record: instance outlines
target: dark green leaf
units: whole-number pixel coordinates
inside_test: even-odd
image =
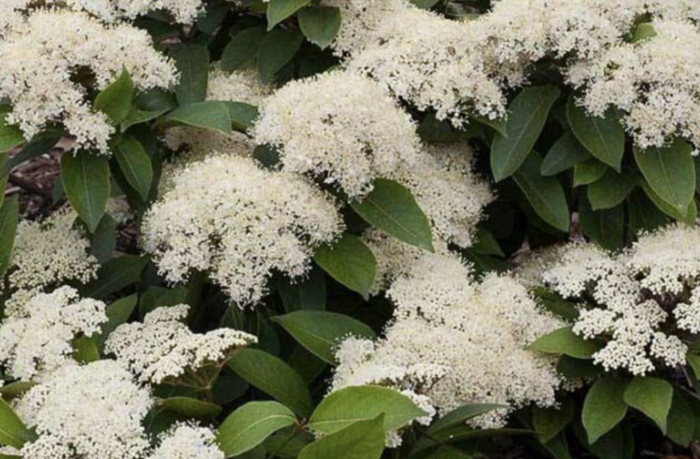
[[[609,209],[617,206],[624,202],[627,197],[638,185],[638,179],[634,174],[630,173],[619,174],[611,169],[608,169],[607,173],[599,180],[588,186],[587,193],[588,199],[592,209],[597,210]]]
[[[462,425],[469,420],[500,408],[508,408],[504,405],[484,403],[473,403],[471,404],[467,404],[449,412],[432,423],[427,432],[430,435],[457,426]]]
[[[654,203],[650,201],[642,190],[637,190],[630,195],[629,203],[628,207],[629,211],[629,221],[630,231],[633,236],[636,236],[643,231],[652,231],[668,223],[668,217],[656,207]]]
[[[327,297],[326,280],[326,274],[319,267],[314,267],[309,273],[307,277],[301,281],[290,282],[287,278],[280,278],[277,287],[283,302],[286,312],[292,312],[300,310],[316,310],[320,311],[325,310]]]
[[[260,76],[263,82],[268,83],[274,79],[276,73],[291,61],[301,46],[304,38],[299,32],[280,29],[276,29],[267,33],[260,46],[258,57],[258,68]]]
[[[6,120],[7,116],[7,113],[0,113],[0,153],[3,153],[12,149],[25,142],[23,133],[17,126],[9,125]]]
[[[667,436],[676,443],[684,447],[688,447],[691,441],[693,440],[696,427],[696,419],[692,404],[683,393],[678,390],[674,390],[674,393],[671,408],[668,417]]]
[[[279,324],[301,344],[312,353],[326,362],[331,364],[335,364],[335,349],[345,337],[352,336],[370,339],[374,339],[375,335],[371,328],[359,321],[343,314],[321,311],[298,311],[289,314],[273,317],[272,321]]]
[[[128,115],[121,124],[121,131],[123,132],[127,131],[130,127],[151,121],[166,113],[169,109],[162,109],[154,111],[145,111],[141,110],[135,106],[132,106],[132,108]]]
[[[410,398],[394,390],[385,387],[369,386],[350,386],[331,393],[320,403],[309,420],[309,428],[313,431],[327,435],[337,432],[360,420],[366,420],[373,419],[380,414],[384,414],[384,427],[387,432],[395,430],[405,425],[417,417],[425,416],[425,412],[418,408]]]
[[[543,159],[540,171],[542,175],[549,176],[554,176],[579,164],[591,158],[591,156],[571,132],[566,132],[552,147]]]
[[[235,129],[244,132],[253,125],[253,123],[259,114],[257,107],[252,105],[240,102],[225,102],[228,109],[231,121]]]
[[[582,196],[580,201],[579,210],[579,219],[581,228],[584,234],[603,247],[609,250],[616,250],[622,247],[624,240],[624,209],[622,205],[609,209],[598,211],[593,211],[586,197]]]
[[[355,422],[342,430],[326,436],[306,446],[297,459],[379,459],[384,449],[385,443],[385,432],[382,426],[384,422],[383,415],[379,415],[374,419]]]
[[[14,196],[4,200],[0,210],[0,278],[1,280],[10,263],[16,235],[16,231],[19,217],[19,210],[18,197]]]
[[[568,232],[570,223],[570,217],[568,205],[562,186],[556,177],[547,177],[540,175],[541,159],[537,152],[532,153],[512,177],[525,195],[537,214],[546,222],[561,231]]]
[[[226,457],[237,456],[252,449],[261,444],[272,434],[283,428],[291,426],[296,422],[294,413],[279,403],[272,401],[264,402],[250,402],[238,408],[225,419],[218,430],[217,440]]]
[[[299,11],[298,18],[301,30],[309,41],[324,49],[331,44],[340,29],[341,21],[341,16],[340,9],[336,7],[320,6],[308,6]]]
[[[696,183],[695,170],[691,145],[680,139],[676,139],[671,145],[660,148],[651,148],[644,150],[634,148],[634,155],[637,163],[648,184],[661,199],[673,207],[679,212],[685,213],[694,195]]]
[[[176,94],[178,102],[182,106],[205,101],[207,93],[209,69],[209,51],[204,45],[190,44],[188,45],[181,45],[172,51],[172,56],[176,63],[177,69],[180,75],[179,83],[176,89]]]
[[[604,117],[589,116],[583,107],[577,106],[573,96],[568,100],[567,111],[567,117],[572,130],[579,141],[590,153],[603,163],[620,172],[622,159],[624,152],[625,137],[623,128],[614,110],[610,109],[606,112]]]
[[[689,225],[694,225],[697,215],[697,208],[694,200],[691,200],[690,204],[685,212],[680,212],[673,206],[669,204],[659,197],[647,182],[642,182],[642,188],[647,196],[659,210],[676,220],[684,222]]]
[[[587,340],[573,333],[571,327],[564,327],[549,333],[540,337],[529,346],[530,350],[553,354],[566,355],[580,359],[591,359],[593,354],[600,349],[600,344],[592,340]]]
[[[50,152],[57,142],[61,139],[61,135],[52,132],[37,135],[18,153],[8,160],[0,169],[0,178],[4,177],[13,169],[17,166],[38,156]]]
[[[82,364],[87,364],[96,361],[100,359],[100,353],[95,340],[91,337],[82,336],[82,337],[76,339],[73,343],[73,358],[78,362]]]
[[[110,334],[119,326],[127,322],[129,318],[132,314],[138,302],[138,296],[134,294],[115,301],[106,308],[105,312],[108,320],[100,326],[101,330],[94,338],[98,347],[98,349],[103,350],[106,341]]]
[[[232,134],[232,129],[231,116],[226,103],[215,101],[208,101],[195,103],[183,106],[171,112],[164,117],[165,121],[177,123],[220,132],[227,134]]]
[[[171,397],[160,401],[160,406],[167,410],[189,418],[212,418],[217,416],[221,411],[221,407],[215,404],[187,397]]]
[[[91,233],[95,231],[105,211],[107,201],[110,195],[110,175],[108,159],[104,156],[86,151],[79,151],[74,153],[68,152],[63,154],[61,158],[61,177],[65,192],[72,206],[86,225]]]
[[[534,428],[543,443],[546,443],[553,439],[573,420],[575,412],[574,405],[570,398],[566,398],[558,408],[542,408],[535,406],[532,410]]]
[[[357,236],[346,234],[332,246],[322,246],[317,249],[314,259],[319,266],[337,281],[350,289],[363,295],[367,295],[373,284],[376,272],[376,259],[370,250]]]
[[[270,0],[268,4],[267,11],[268,31],[273,29],[275,25],[286,19],[308,4],[309,4],[311,0]]]
[[[240,69],[254,59],[257,55],[261,44],[266,34],[264,29],[255,27],[251,27],[243,30],[234,36],[224,50],[221,57],[220,66],[224,71],[232,71]]]
[[[90,254],[94,256],[99,263],[103,263],[111,258],[116,248],[116,233],[117,223],[109,214],[105,213],[94,233],[92,235],[90,241]]]
[[[147,202],[153,179],[153,169],[150,157],[140,142],[135,138],[128,135],[120,137],[119,141],[114,144],[112,149],[116,157],[118,163],[127,181],[138,193],[143,200]]]
[[[574,168],[574,187],[591,184],[597,181],[603,177],[609,168],[604,164],[595,159],[591,159],[578,164]]]
[[[94,108],[106,114],[108,118],[113,125],[118,125],[128,117],[132,107],[132,101],[134,93],[134,84],[127,70],[125,68],[118,79],[104,89],[96,98],[94,104]]]
[[[625,390],[624,395],[624,401],[630,406],[639,410],[655,422],[664,434],[666,433],[668,415],[671,407],[673,395],[673,386],[667,381],[657,378],[636,376],[630,383]]]
[[[589,443],[593,444],[601,437],[610,431],[623,420],[627,412],[627,405],[623,399],[623,395],[627,386],[627,382],[620,378],[610,376],[606,376],[596,381],[589,390],[584,401],[582,416],[583,425],[587,433]]]
[[[108,260],[98,271],[96,279],[85,286],[82,296],[97,298],[101,298],[116,292],[126,287],[139,281],[142,273],[149,261],[147,258],[129,255],[126,255]]]
[[[374,183],[374,189],[361,201],[351,201],[351,206],[364,220],[378,228],[404,242],[429,251],[433,251],[431,226],[427,218],[419,206],[409,189],[394,181],[383,179],[376,179]]]
[[[28,429],[6,401],[0,399],[0,444],[7,445],[15,448],[20,449],[26,441],[30,439],[31,435]]]
[[[233,358],[228,363],[229,367],[250,384],[271,396],[301,416],[307,417],[311,414],[312,408],[311,399],[307,388],[301,376],[286,363],[280,359],[260,350],[250,349],[242,349],[234,354]]]
[[[509,112],[506,124],[507,138],[499,134],[494,136],[491,152],[491,167],[495,180],[499,182],[515,173],[532,151],[543,129],[550,111],[555,102],[559,98],[560,92],[555,86],[538,86],[525,89],[518,95],[509,107]]]

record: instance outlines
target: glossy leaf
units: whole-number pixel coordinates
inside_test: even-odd
[[[274,79],[276,73],[291,61],[301,46],[304,38],[299,32],[280,29],[273,30],[266,35],[261,44],[258,55],[258,68],[260,76],[263,82],[268,83]]]
[[[105,212],[107,201],[110,195],[110,175],[108,159],[104,156],[86,151],[79,151],[74,153],[68,152],[61,156],[61,177],[65,192],[72,206],[86,225],[90,232],[94,232]]]
[[[603,117],[589,116],[583,107],[577,105],[572,95],[568,102],[567,109],[567,116],[570,127],[578,140],[590,153],[603,163],[620,172],[622,159],[624,154],[625,138],[624,130],[614,110],[608,110]]]
[[[294,413],[279,403],[272,401],[264,402],[250,402],[238,408],[225,419],[218,430],[217,440],[226,457],[238,456],[262,444],[270,435],[279,430],[293,425],[296,421]]]
[[[579,336],[573,333],[571,327],[563,327],[540,337],[529,346],[530,350],[553,354],[566,355],[580,359],[591,359],[593,354],[601,347],[598,342],[591,340],[586,340]]]
[[[112,150],[123,173],[127,181],[138,193],[143,200],[147,202],[150,191],[154,174],[150,157],[140,142],[135,138],[126,134],[117,142],[113,146]]]
[[[95,109],[105,113],[110,121],[114,125],[118,125],[128,117],[132,107],[132,101],[135,89],[134,84],[126,68],[118,79],[104,89],[96,98],[93,105]]]
[[[350,289],[363,295],[367,295],[373,284],[376,273],[376,259],[370,250],[357,236],[346,234],[332,246],[320,246],[313,258],[319,266],[337,281]]]
[[[549,176],[553,176],[572,168],[577,165],[591,158],[591,156],[571,132],[566,132],[552,147],[545,156],[542,162],[540,171],[542,175]]]
[[[637,409],[653,420],[664,434],[666,433],[668,416],[671,407],[673,395],[673,387],[669,382],[658,378],[636,376],[626,388],[624,394],[624,401],[630,406]]]
[[[186,397],[172,397],[161,400],[159,404],[161,407],[167,410],[189,418],[212,418],[217,416],[221,411],[221,407],[215,404],[192,398]]]
[[[181,107],[171,112],[163,118],[167,121],[220,132],[227,134],[232,134],[230,113],[226,104],[222,102],[214,101],[208,101],[189,104]]]
[[[175,90],[178,102],[182,106],[205,101],[207,93],[209,70],[209,63],[210,59],[208,50],[205,46],[196,44],[190,44],[186,45],[181,45],[175,48],[172,53],[173,58],[180,76],[178,85]]]
[[[267,11],[268,30],[272,30],[274,26],[296,13],[299,10],[311,2],[311,0],[269,0]]]
[[[628,409],[623,397],[625,391],[627,386],[627,382],[620,378],[610,376],[606,376],[596,381],[589,390],[584,401],[582,416],[583,425],[587,433],[589,443],[593,444],[604,435],[609,432],[624,419]]]
[[[568,205],[562,186],[556,177],[545,177],[540,174],[541,157],[534,151],[512,177],[525,195],[535,211],[544,221],[561,231],[568,232],[570,223],[570,217]]]
[[[385,443],[385,430],[381,427],[384,423],[383,416],[379,415],[375,419],[365,420],[355,422],[344,429],[322,438],[306,446],[301,452],[298,459],[379,459],[384,449]]]
[[[0,280],[9,266],[14,245],[19,217],[19,211],[18,196],[6,198],[0,208]]]
[[[587,190],[588,200],[593,210],[598,210],[609,209],[620,205],[637,186],[639,182],[637,177],[630,173],[619,174],[609,168],[605,175],[599,180],[591,184]]]
[[[252,27],[243,30],[235,35],[223,51],[219,65],[221,66],[222,70],[229,71],[238,70],[253,60],[257,55],[261,44],[266,34],[264,29],[256,27]]]
[[[330,45],[340,29],[341,21],[341,13],[339,8],[326,6],[310,6],[304,8],[299,11],[298,16],[299,24],[302,31],[308,40],[323,49]]]

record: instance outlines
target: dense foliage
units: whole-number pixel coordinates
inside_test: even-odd
[[[687,0],[0,0],[0,396],[0,458],[51,459],[426,459],[488,457],[624,459],[699,454],[700,433],[700,230],[696,223],[700,167],[700,2]],[[29,164],[58,169],[49,191],[23,175]]]

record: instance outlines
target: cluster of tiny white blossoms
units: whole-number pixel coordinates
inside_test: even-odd
[[[579,315],[573,325],[573,331],[587,339],[601,338],[605,341],[603,347],[593,355],[594,361],[608,370],[625,369],[636,375],[643,375],[658,368],[658,363],[674,366],[684,364],[687,347],[682,338],[700,330],[700,229],[674,225],[650,234],[644,234],[632,248],[617,255],[609,253],[591,244],[575,243],[559,249],[559,259],[550,263],[541,276],[544,283],[562,296],[580,302]],[[669,327],[669,322],[675,319],[675,327]]]
[[[106,352],[115,355],[118,362],[131,370],[141,382],[148,382],[158,384],[175,380],[187,372],[195,372],[206,365],[217,365],[231,355],[233,351],[257,342],[256,337],[241,331],[224,328],[214,330],[204,334],[193,333],[185,322],[189,309],[186,304],[168,307],[161,307],[147,314],[142,323],[135,322],[121,325],[109,336],[105,346]]]
[[[0,98],[6,98],[12,105],[13,111],[7,115],[7,121],[20,127],[27,139],[54,123],[61,123],[76,142],[76,148],[92,148],[106,155],[109,151],[107,141],[114,131],[105,114],[95,111],[86,99],[86,88],[77,82],[81,78],[76,69],[89,69],[95,89],[103,89],[127,69],[138,89],[167,88],[176,83],[176,71],[173,63],[155,50],[147,32],[126,24],[105,25],[84,13],[67,10],[52,10],[38,9],[0,31],[0,59],[4,63],[0,68]]]
[[[75,11],[85,12],[106,23],[111,23],[127,19],[134,19],[139,16],[143,16],[152,11],[165,11],[171,14],[175,21],[184,24],[191,24],[203,8],[203,0],[5,0],[6,5],[0,6],[0,11],[5,10],[25,11],[34,7],[63,7]]]
[[[154,403],[149,390],[137,384],[130,373],[113,360],[101,360],[84,366],[66,365],[42,380],[28,391],[15,404],[16,411],[25,424],[36,429],[38,440],[26,443],[21,450],[21,456],[25,459],[74,459],[78,457],[110,459],[132,459],[143,456],[149,448],[149,443],[142,423]]]
[[[224,459],[225,455],[219,448],[216,442],[215,434],[211,429],[192,424],[178,423],[163,435],[158,446],[148,457],[148,459]]]
[[[260,109],[260,116],[253,129],[254,141],[260,145],[268,144],[278,149],[282,170],[299,174],[306,174],[337,186],[351,198],[361,198],[371,190],[373,179],[387,176],[398,167],[413,165],[420,145],[414,122],[378,83],[356,73],[347,71],[336,71],[309,78],[290,82],[262,102]]]
[[[24,316],[7,316],[0,324],[0,362],[6,369],[8,374],[17,379],[29,381],[42,374],[52,372],[72,360],[73,340],[79,336],[90,336],[100,331],[100,325],[107,321],[104,303],[93,299],[80,299],[76,290],[70,287],[61,287],[50,294],[42,293],[36,294],[24,304],[22,309]]]
[[[428,397],[431,405],[442,415],[466,403],[499,403],[510,407],[476,418],[471,424],[478,427],[496,427],[504,425],[510,410],[532,402],[542,407],[555,405],[555,392],[561,381],[555,370],[553,360],[527,350],[527,346],[540,336],[562,326],[561,322],[539,307],[527,292],[526,288],[510,277],[490,274],[480,283],[473,279],[470,268],[455,256],[427,254],[412,265],[408,274],[399,276],[386,293],[396,306],[393,320],[384,331],[384,336],[377,341],[349,338],[340,345],[337,354],[339,362],[333,381],[333,390],[352,385],[381,384]]]
[[[252,153],[253,146],[245,134],[237,132],[228,135],[223,133],[189,127],[174,127],[167,131],[164,139],[169,148],[176,150],[185,147],[185,161],[191,161],[202,158],[214,151],[238,154],[248,156]],[[256,71],[251,68],[228,73],[216,68],[209,73],[207,96],[207,101],[241,102],[256,106],[271,93],[271,87],[262,83]]]
[[[673,21],[654,21],[652,25],[657,35],[637,43],[619,43],[594,58],[578,62],[570,67],[567,73],[567,79],[574,87],[583,89],[581,104],[593,115],[602,116],[610,106],[620,109],[625,113],[622,120],[633,137],[636,145],[643,148],[664,146],[672,136],[680,136],[689,140],[697,146],[700,142],[700,57],[693,51],[700,48],[700,27],[689,22]]]
[[[313,248],[322,243],[332,242],[341,232],[342,224],[335,203],[329,196],[304,179],[284,172],[267,171],[259,167],[253,159],[234,156],[215,155],[190,165],[173,177],[172,187],[145,215],[143,225],[143,245],[147,252],[152,253],[161,273],[171,282],[183,281],[191,271],[195,270],[209,273],[214,281],[222,286],[232,301],[242,306],[258,302],[266,292],[266,281],[274,270],[295,278],[305,274],[309,267]]]
[[[81,231],[74,227],[75,214],[68,209],[61,209],[42,222],[23,220],[19,222],[14,246],[6,276],[6,291],[12,294],[6,305],[6,312],[17,314],[25,301],[35,294],[68,281],[86,283],[95,277],[98,266],[97,260],[89,253],[90,242]]]

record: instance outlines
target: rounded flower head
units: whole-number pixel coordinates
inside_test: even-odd
[[[95,149],[104,154],[110,153],[107,143],[114,130],[104,113],[95,111],[86,100],[86,89],[80,83],[76,69],[88,69],[94,76],[95,89],[103,89],[127,69],[138,89],[167,88],[177,82],[174,64],[156,51],[147,32],[126,24],[106,26],[84,13],[59,10],[36,10],[24,19],[0,31],[0,59],[4,63],[0,68],[0,97],[9,100],[13,110],[7,117],[8,122],[19,126],[26,138],[30,138],[52,123],[61,123],[75,139],[77,148]]]
[[[353,338],[344,341],[336,354],[340,362],[333,380],[333,389],[360,384],[383,384],[424,396],[441,415],[467,403],[500,403],[514,408],[530,403],[550,407],[555,403],[554,394],[560,383],[551,359],[539,356],[525,348],[541,334],[549,332],[561,326],[559,321],[540,309],[521,284],[509,277],[489,275],[480,284],[473,279],[469,268],[454,256],[428,254],[413,264],[412,269],[393,283],[387,294],[396,306],[394,319],[385,329],[383,338],[375,342]],[[480,427],[504,426],[509,408],[474,419],[470,424]]]
[[[147,459],[224,459],[225,455],[219,448],[216,442],[215,432],[208,428],[189,424],[178,423],[174,427],[164,434],[159,445]]]
[[[40,293],[30,298],[22,308],[25,316],[8,316],[0,325],[0,363],[5,365],[9,374],[15,378],[28,381],[44,373],[51,372],[71,361],[73,352],[73,340],[79,336],[89,336],[100,331],[100,325],[107,321],[104,303],[90,299],[80,299],[76,290],[69,287],[62,287],[50,294]]]
[[[313,246],[334,240],[341,230],[341,222],[335,206],[328,196],[301,178],[285,173],[267,171],[258,167],[252,159],[233,156],[214,156],[189,166],[174,176],[172,188],[148,212],[143,222],[144,248],[153,255],[160,271],[170,281],[177,282],[185,279],[192,270],[207,271],[225,290],[233,301],[243,306],[260,300],[266,291],[266,281],[274,269],[294,278],[303,275],[308,269]]]
[[[23,446],[21,452],[24,459],[73,459],[77,457],[111,459],[132,459],[145,453],[149,445],[142,423],[154,403],[149,392],[135,383],[131,374],[117,363],[110,360],[101,360],[84,366],[70,365],[65,366],[25,393],[17,403],[15,408],[21,418],[27,425],[36,429],[38,439]]]
[[[370,191],[373,179],[387,176],[398,167],[413,165],[420,143],[414,124],[408,114],[403,112],[379,84],[355,73],[338,71],[289,83],[262,102],[259,119],[252,131],[257,144],[269,144],[279,150],[282,169],[293,173],[306,174],[336,185],[351,198],[361,197]]]
[[[117,360],[137,375],[140,381],[156,384],[171,382],[184,374],[187,369],[194,372],[207,365],[217,365],[231,356],[235,350],[257,342],[256,337],[243,332],[230,329],[219,329],[203,334],[192,333],[184,321],[188,312],[187,304],[168,307],[161,307],[147,314],[142,323],[123,324],[110,334],[105,347],[107,352],[116,356]]]

